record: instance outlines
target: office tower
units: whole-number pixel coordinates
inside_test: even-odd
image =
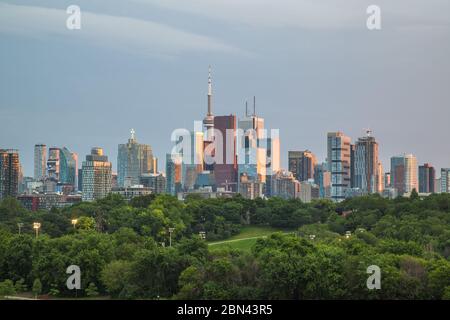
[[[238,128],[239,132],[237,141],[238,145],[238,189],[241,181],[241,177],[245,176],[244,180],[248,183],[248,180],[259,183],[266,183],[266,171],[267,153],[264,141],[266,138],[264,132],[264,119],[256,115],[256,99],[254,97],[253,113],[249,114],[247,104],[245,117],[238,121]]]
[[[265,143],[266,151],[266,180],[264,193],[266,197],[270,197],[272,194],[271,190],[272,184],[272,178],[280,169],[280,139],[277,130],[276,132],[272,131],[269,137],[265,140],[266,144]]]
[[[34,148],[34,179],[37,181],[43,179],[46,175],[46,167],[47,149],[45,144],[36,144]]]
[[[140,144],[137,142],[134,129],[131,129],[131,136],[126,144],[118,144],[118,183],[119,187],[124,187],[127,180],[130,185],[135,185],[139,184],[139,179],[140,175],[154,172],[153,171],[153,154],[150,145]]]
[[[315,155],[311,151],[308,150],[304,151],[288,151],[288,170],[293,173],[294,177],[300,182],[309,180],[310,179],[314,179],[314,169],[317,164],[317,160]]]
[[[241,194],[243,198],[250,199],[255,199],[263,196],[264,188],[264,183],[257,181],[254,180],[250,178],[245,174],[247,173],[242,173],[242,176],[240,177],[239,190],[239,194]]]
[[[406,155],[395,156],[391,158],[391,186],[397,189],[398,195],[402,195],[406,193],[410,193],[414,189],[418,190],[417,171],[417,159],[411,154]]]
[[[207,113],[203,121],[203,124],[205,128],[206,133],[205,137],[205,141],[210,142],[211,142],[213,138],[214,122],[214,116],[212,110],[212,85],[211,70],[211,66],[209,66],[208,83],[207,105]]]
[[[217,188],[225,188],[226,191],[230,191],[237,192],[237,152],[236,135],[237,123],[235,115],[231,115],[227,116],[218,116],[214,117],[214,129],[222,135],[222,147],[220,144],[216,144],[217,150],[215,156],[216,162],[214,165],[214,172]]]
[[[204,160],[203,151],[204,153],[204,133],[201,131],[191,131],[190,134],[190,144],[184,147],[191,150],[183,150],[183,163],[182,167],[183,173],[182,172],[183,180],[183,189],[186,191],[194,189],[196,180],[198,175],[203,172],[204,164],[203,160]]]
[[[19,187],[20,163],[18,151],[10,149],[6,150],[0,149],[0,200],[4,199],[7,197],[15,197],[18,195]]]
[[[350,175],[351,171],[351,138],[346,136],[341,132],[331,132],[327,134],[327,157],[328,169],[331,173],[331,199],[336,202],[344,200],[347,190],[351,185],[351,179]]]
[[[441,176],[440,180],[441,184],[440,191],[442,193],[450,193],[450,168],[442,168],[441,171]]]
[[[381,179],[379,173],[378,144],[373,136],[371,136],[371,131],[367,130],[367,136],[359,138],[355,145],[355,149],[353,187],[359,189],[364,193],[375,193],[380,192],[380,188]]]
[[[390,188],[391,186],[391,174],[390,172],[386,172],[384,175],[384,186],[385,190],[386,188]]]
[[[161,173],[157,173],[157,174],[152,173],[150,174],[143,174],[140,178],[140,184],[151,189],[152,193],[158,194],[165,193],[166,191],[166,183],[167,181],[165,176]]]
[[[440,194],[441,192],[441,178],[436,178],[435,181],[435,188],[434,186],[435,193]]]
[[[319,186],[319,197],[322,198],[330,198],[331,196],[331,173],[332,172],[328,171],[328,167],[326,163],[324,163],[316,165],[314,172],[314,180],[315,184]]]
[[[356,152],[356,148],[355,144],[351,144],[350,147],[350,186],[351,188],[355,188],[355,164]]]
[[[435,191],[435,171],[434,167],[427,163],[423,165],[419,166],[419,193],[434,193]]]
[[[65,147],[59,150],[59,183],[72,186],[72,191],[76,190],[77,186],[76,184],[77,180],[77,168],[78,158],[77,154],[71,152]]]
[[[320,190],[319,186],[315,184],[310,180],[311,181],[301,181],[300,184],[300,190],[299,197],[301,201],[305,203],[309,203],[314,199],[318,199],[319,197]]]
[[[166,154],[166,185],[167,193],[172,195],[176,195],[177,193],[181,191],[182,179],[182,154],[176,153],[172,154]]]
[[[272,192],[272,196],[281,198],[285,199],[298,198],[300,195],[300,182],[297,180],[295,178],[291,172],[283,170],[278,171],[272,178],[272,186],[271,188]]]
[[[51,147],[53,148],[49,148],[49,151],[47,163],[47,174],[50,179],[57,182],[59,181],[60,167],[60,149],[56,147]]]
[[[158,159],[157,157],[153,157],[152,173],[155,174],[159,173],[158,172]]]
[[[381,162],[379,162],[377,168],[377,177],[376,188],[376,192],[381,194],[384,190],[384,171],[383,166]]]
[[[82,201],[91,201],[103,198],[111,192],[112,184],[112,165],[107,156],[103,154],[103,148],[94,147],[91,151],[91,154],[86,156],[86,160],[82,163]]]
[[[82,175],[82,169],[80,168],[81,169],[77,169],[78,173],[78,183],[77,181],[78,186],[77,190],[81,192],[82,190],[82,180],[83,182]]]

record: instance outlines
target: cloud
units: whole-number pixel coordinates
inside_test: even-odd
[[[67,30],[66,21],[69,16],[64,10],[31,6],[24,6],[5,4],[0,4],[0,33],[20,35],[38,38],[64,39],[69,40],[76,39],[94,45],[102,46],[138,54],[164,57],[168,57],[195,52],[212,52],[232,54],[249,54],[244,51],[213,38],[188,32],[169,26],[151,21],[119,16],[106,15],[83,11],[81,13],[81,30]]]
[[[133,0],[134,2],[154,5],[165,8],[208,17],[214,20],[219,19],[232,24],[236,23],[256,27],[280,28],[291,27],[310,29],[321,29],[364,28],[367,17],[366,10],[369,5],[375,4],[381,7],[383,16],[389,17],[389,23],[396,25],[409,24],[427,24],[431,25],[440,24],[449,25],[448,12],[450,8],[448,0],[406,0],[402,1],[382,0],[266,0],[191,0],[187,1],[173,0]]]

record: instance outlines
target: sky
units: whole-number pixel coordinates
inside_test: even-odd
[[[203,119],[206,109],[208,65],[212,65],[214,98],[213,112],[217,115],[245,115],[245,101],[256,95],[258,116],[264,117],[266,128],[280,129],[282,165],[287,166],[287,150],[311,150],[322,162],[326,158],[326,132],[342,131],[354,140],[364,135],[369,127],[379,143],[380,157],[387,171],[391,155],[414,153],[420,163],[429,162],[437,168],[450,167],[450,2],[446,0],[205,0],[46,0],[0,0],[0,148],[18,148],[26,176],[33,176],[33,148],[36,143],[69,148],[83,159],[93,146],[103,147],[116,169],[118,144],[127,142],[131,128],[135,128],[138,141],[152,146],[163,171],[165,154],[171,151],[170,135],[175,128],[193,129],[194,121]],[[67,8],[70,4],[81,7],[81,30],[70,30],[66,28]],[[368,30],[366,8],[374,4],[381,8],[381,30]]]

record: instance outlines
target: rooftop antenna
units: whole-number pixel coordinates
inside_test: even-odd
[[[254,99],[253,103],[254,101],[253,106],[253,116],[256,116],[256,98],[254,95],[253,99],[254,97],[253,101]]]
[[[245,101],[246,112],[245,113],[246,117],[248,117],[248,101]]]
[[[367,128],[366,130],[365,128],[366,134],[367,137],[371,137],[372,133],[372,130],[369,128]]]

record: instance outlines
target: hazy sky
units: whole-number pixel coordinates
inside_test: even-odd
[[[257,113],[265,119],[266,127],[280,129],[283,166],[287,163],[287,150],[311,149],[322,161],[326,157],[326,132],[341,130],[356,140],[369,126],[380,144],[380,156],[387,171],[390,156],[403,153],[414,153],[420,163],[430,162],[438,168],[450,166],[450,0],[440,0],[136,0],[0,1],[0,148],[19,148],[26,175],[33,175],[33,145],[37,143],[70,148],[83,159],[92,146],[102,146],[116,168],[117,144],[127,142],[130,128],[136,129],[138,142],[151,144],[163,167],[165,154],[171,150],[170,135],[174,128],[193,128],[193,121],[202,119],[206,111],[207,71],[209,63],[213,66],[214,114],[219,115],[234,113],[243,116],[245,101],[257,96]],[[366,26],[367,8],[371,3],[381,7],[382,31],[369,31]],[[81,30],[68,30],[66,7],[75,4],[81,7]]]

